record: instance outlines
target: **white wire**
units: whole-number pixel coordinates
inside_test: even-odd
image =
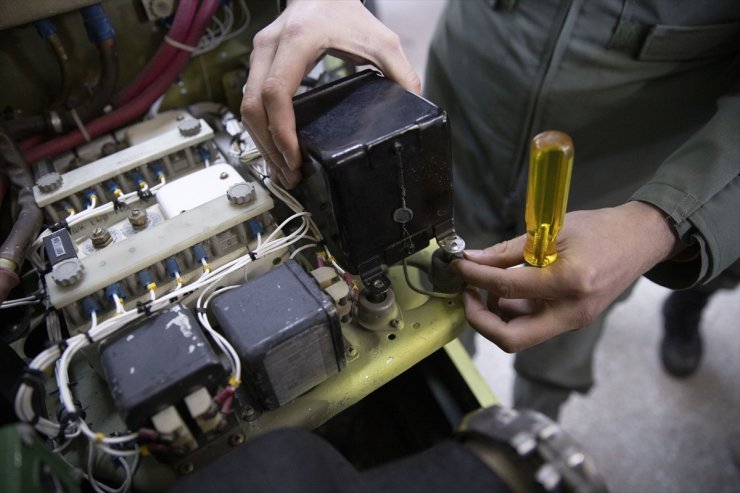
[[[129,465],[124,456],[120,452],[107,447],[101,446],[92,439],[88,441],[88,456],[86,477],[97,493],[121,493],[129,491],[133,480],[133,476],[138,466],[140,455],[139,451],[129,451],[133,453],[126,455],[134,457],[133,465]],[[93,470],[95,452],[96,448],[100,449],[105,453],[118,459],[124,471],[124,480],[118,488],[111,487],[101,483],[94,477]]]
[[[72,214],[66,218],[67,224],[70,228],[85,221],[101,215],[109,213],[115,210],[114,201],[88,208],[78,213]],[[45,229],[34,241],[29,248],[30,256],[35,268],[42,271],[44,267],[37,253],[43,245],[43,239],[53,232],[49,229]],[[132,191],[121,196],[116,199],[117,202],[125,205],[129,205],[138,200],[139,196],[138,191]],[[148,191],[155,195],[166,183],[166,178],[163,174],[160,178],[160,183],[152,187],[148,187]]]
[[[314,243],[310,243],[300,247],[294,250],[291,254],[289,258],[293,259],[296,256],[302,251],[308,249],[312,248],[316,248],[319,246],[318,245]]]
[[[67,347],[60,355],[60,346],[53,346],[41,352],[29,365],[31,369],[44,370],[56,362],[56,379],[62,404],[67,411],[73,413],[77,411],[69,384],[69,366],[76,353],[90,344],[90,340],[99,341],[144,315],[136,310],[126,310],[121,300],[114,298],[118,315],[98,324],[96,313],[91,313],[91,325],[87,336],[81,334],[70,338],[66,341]],[[178,286],[175,290],[158,298],[151,292],[151,311],[156,311],[168,306],[170,301],[185,294],[201,290],[197,303],[199,320],[218,346],[230,360],[234,377],[238,382],[241,378],[241,362],[236,351],[229,341],[212,327],[205,312],[212,298],[234,287],[219,288],[209,294],[211,288],[228,275],[245,267],[253,258],[249,255],[244,255],[202,275],[188,286]],[[259,235],[256,249],[252,254],[259,258],[275,253],[300,241],[310,240],[314,243],[304,245],[295,250],[292,255],[311,247],[316,248],[322,237],[310,215],[289,193],[271,181],[268,177],[263,181],[270,192],[293,210],[294,214],[282,222],[265,238]],[[66,423],[65,434],[69,437],[84,435],[104,453],[119,457],[133,456],[138,461],[138,450],[117,450],[108,445],[122,444],[135,441],[137,436],[133,433],[120,436],[106,436],[92,431],[84,420]],[[15,398],[16,413],[23,420],[32,422],[35,418],[32,402],[34,389],[26,384],[21,384]],[[84,210],[74,215],[70,226],[114,209],[112,202]],[[52,437],[59,434],[60,424],[39,416],[34,426],[41,432]],[[282,237],[277,237],[287,226],[297,220],[301,221],[296,229]],[[98,483],[91,477],[97,489],[108,492],[119,491],[127,484],[128,480],[117,490]],[[118,198],[124,202],[137,196],[136,191]],[[159,185],[151,188],[153,193],[167,181],[162,176]],[[40,245],[44,236],[51,233],[47,230],[36,239]],[[332,265],[341,273],[345,272],[332,259]],[[325,247],[328,258],[333,259]],[[127,472],[127,478],[133,474]]]
[[[234,12],[231,6],[224,7],[223,12],[223,20],[214,17],[213,21],[215,25],[216,29],[208,28],[202,37],[193,53],[194,57],[211,51],[217,48],[226,41],[239,36],[246,30],[251,21],[251,14],[245,0],[239,0],[234,4],[238,5],[242,12],[243,22],[234,30]]]
[[[123,303],[121,299],[118,295],[114,294],[113,295],[113,300],[115,304],[117,314],[121,314],[124,313],[125,309]]]
[[[5,301],[0,304],[0,309],[8,309],[21,306],[25,306],[37,304],[41,302],[40,300],[26,301],[20,301],[13,300],[9,301]]]
[[[219,347],[230,359],[234,378],[237,382],[241,382],[241,361],[238,354],[235,349],[231,344],[224,336],[213,329],[208,319],[206,310],[212,298],[219,294],[238,287],[235,285],[224,287],[217,289],[212,293],[203,302],[203,298],[211,286],[216,285],[213,283],[202,291],[196,302],[198,319],[214,340]]]

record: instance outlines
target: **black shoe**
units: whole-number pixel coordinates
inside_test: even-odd
[[[663,366],[668,373],[676,377],[688,377],[696,371],[700,363],[703,349],[701,335],[699,329],[702,311],[709,299],[709,294],[694,290],[674,291],[666,300],[663,307],[664,325],[664,334],[661,344],[660,352]]]

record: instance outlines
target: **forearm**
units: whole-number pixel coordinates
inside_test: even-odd
[[[737,86],[734,92],[719,100],[717,112],[709,122],[663,163],[653,179],[634,194],[633,199],[650,203],[664,211],[686,244],[692,244],[696,254],[692,261],[661,263],[647,275],[652,280],[672,288],[685,288],[697,283],[708,282],[730,265],[740,256],[740,177],[740,91]]]
[[[650,204],[639,201],[630,201],[614,209],[621,217],[622,224],[625,228],[624,235],[629,237],[626,244],[621,247],[630,251],[638,262],[635,266],[640,275],[652,269],[655,265],[684,254],[686,247],[681,241],[676,230],[671,224],[666,214],[658,208]]]

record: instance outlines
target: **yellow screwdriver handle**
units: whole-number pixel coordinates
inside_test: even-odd
[[[563,225],[567,205],[574,154],[573,141],[567,134],[557,131],[546,131],[535,136],[531,141],[525,217],[527,233],[527,240],[524,251],[524,259],[529,264],[540,268],[549,265],[557,259],[557,236]]]

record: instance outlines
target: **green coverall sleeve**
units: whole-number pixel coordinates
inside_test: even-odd
[[[683,241],[698,245],[698,254],[693,260],[682,262],[669,260],[659,264],[647,273],[646,277],[657,283],[673,289],[682,289],[710,281],[740,257],[740,82],[736,82],[733,91],[718,100],[716,113],[703,127],[694,134],[661,165],[652,180],[637,190],[632,199],[652,204],[666,213],[668,219],[675,227]]]

